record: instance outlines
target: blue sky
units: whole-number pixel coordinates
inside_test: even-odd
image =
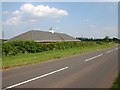
[[[3,25],[4,37],[7,38],[11,38],[15,36],[30,30],[35,29],[44,31],[48,31],[51,26],[54,28],[55,32],[59,32],[68,34],[75,37],[83,37],[102,38],[106,36],[106,35],[112,37],[117,37],[118,35],[118,3],[112,2],[87,2],[52,2],[29,2],[25,3],[19,2],[3,2],[2,6],[3,16],[3,20],[2,18]]]

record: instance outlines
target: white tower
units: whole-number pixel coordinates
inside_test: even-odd
[[[48,32],[55,33],[52,27],[48,30],[50,31]]]

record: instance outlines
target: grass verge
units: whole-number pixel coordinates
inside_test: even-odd
[[[73,55],[76,54],[82,53],[84,52],[93,51],[99,49],[106,48],[110,47],[115,46],[115,43],[110,43],[112,44],[107,44],[92,46],[82,47],[78,47],[62,50],[57,50],[49,51],[38,53],[32,53],[20,54],[13,56],[3,56],[2,65],[2,69],[5,69],[13,67],[21,66],[30,64],[37,63],[53,59],[60,58]]]
[[[120,72],[118,76],[118,77],[115,82],[114,82],[111,90],[120,90]]]

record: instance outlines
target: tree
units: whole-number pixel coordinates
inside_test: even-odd
[[[102,39],[104,40],[102,41],[109,42],[109,38],[110,40],[109,36],[104,36],[106,37]]]

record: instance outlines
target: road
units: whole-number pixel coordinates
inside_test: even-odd
[[[118,52],[119,48],[116,46],[114,47],[105,49],[79,54],[72,56],[44,62],[36,64],[19,67],[6,70],[3,71],[3,89],[16,88],[110,88],[112,84],[117,76],[118,72]]]

